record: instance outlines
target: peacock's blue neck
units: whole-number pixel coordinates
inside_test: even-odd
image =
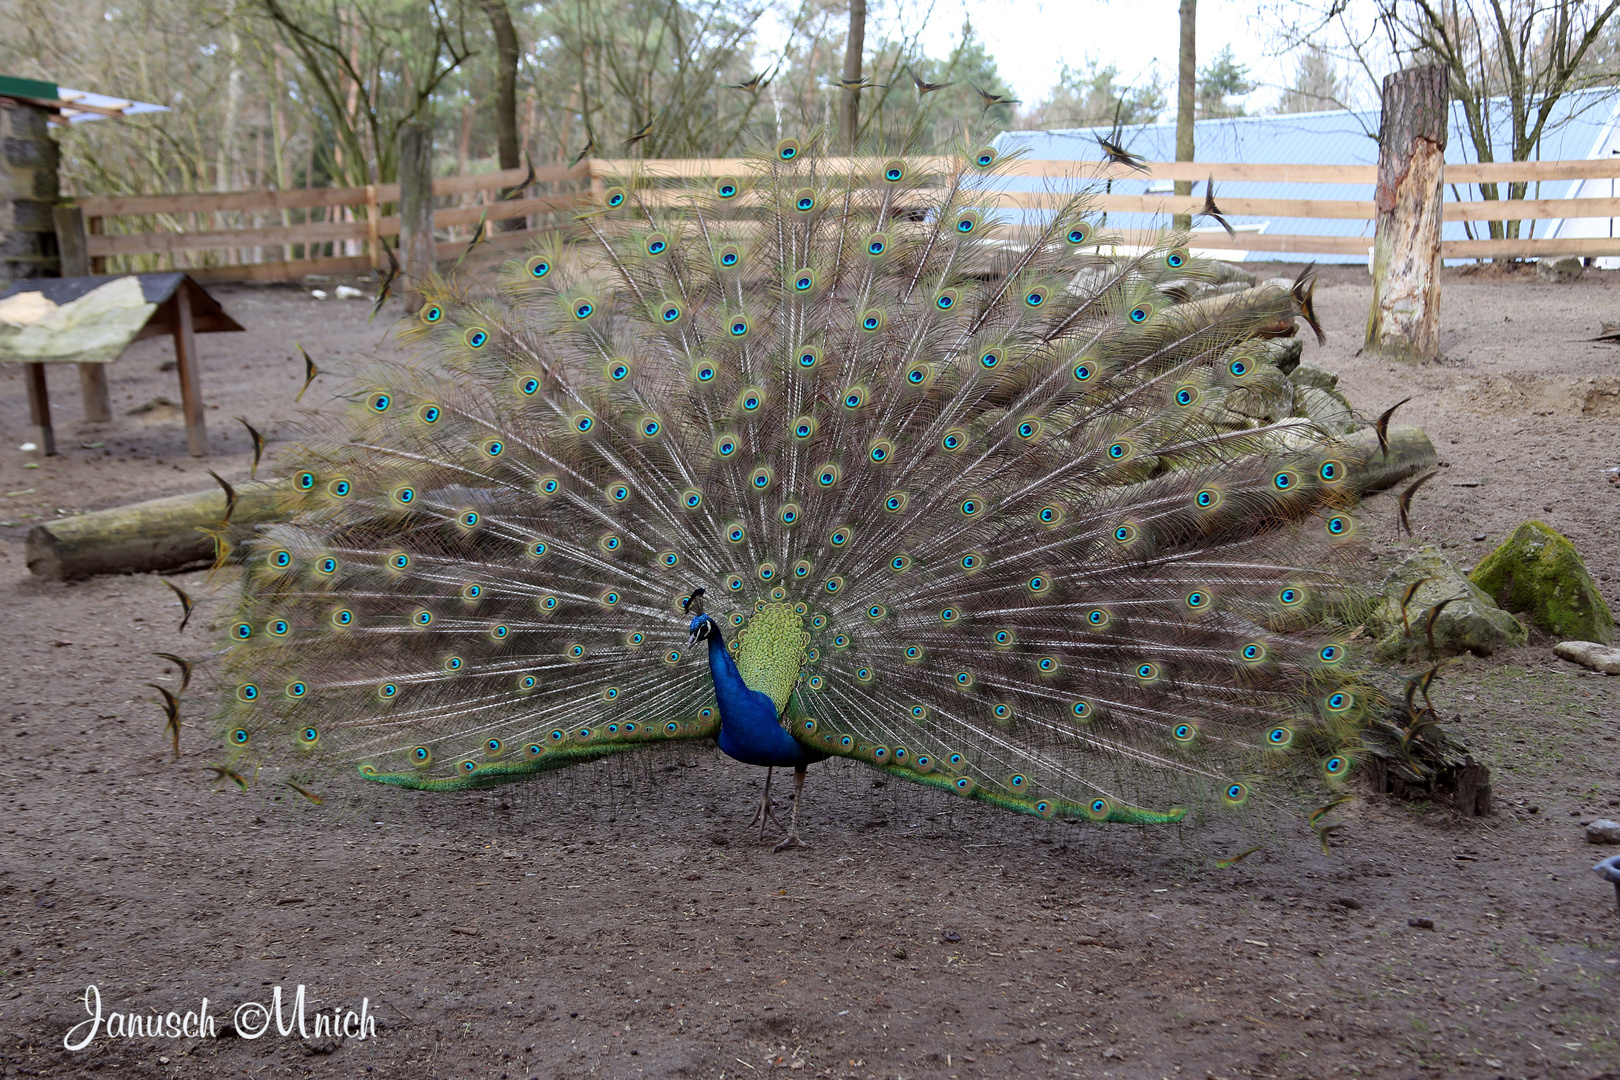
[[[748,688],[716,625],[708,637],[710,669],[721,723],[719,747],[729,756],[746,763],[762,766],[800,767],[824,756],[807,751],[779,724],[777,706],[767,694]]]

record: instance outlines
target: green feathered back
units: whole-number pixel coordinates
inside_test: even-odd
[[[294,517],[256,542],[224,655],[219,733],[243,758],[282,761],[300,777],[346,762],[381,781],[426,789],[481,786],[672,738],[713,736],[718,724],[705,658],[689,650],[681,601],[701,586],[753,686],[773,696],[800,741],[939,788],[1029,813],[1121,821],[1176,821],[1192,805],[1254,806],[1343,780],[1353,760],[1367,694],[1344,672],[1346,647],[1332,629],[1352,601],[1339,574],[1355,543],[1346,482],[1359,463],[1301,419],[1256,427],[1243,416],[1275,373],[1246,344],[1257,329],[1299,309],[1300,296],[1265,287],[1213,306],[1172,302],[1207,274],[1178,246],[1118,259],[1077,200],[1036,228],[1006,223],[995,152],[874,163],[824,157],[813,140],[784,140],[737,176],[685,185],[625,176],[566,238],[508,266],[498,296],[467,300],[443,282],[412,325],[417,361],[357,372],[343,419],[309,433]]]

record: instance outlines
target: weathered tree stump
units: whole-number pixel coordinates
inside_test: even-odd
[[[1373,294],[1364,348],[1397,359],[1431,360],[1439,356],[1440,254],[1443,189],[1443,163],[1448,131],[1449,75],[1443,66],[1409,68],[1389,76],[1383,81],[1379,160],[1375,193],[1376,223],[1372,276]]]

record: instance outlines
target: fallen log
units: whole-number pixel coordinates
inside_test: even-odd
[[[100,574],[163,571],[215,560],[216,548],[211,532],[217,529],[226,509],[225,493],[217,487],[206,491],[162,498],[55,520],[35,526],[27,535],[25,553],[28,569],[35,575],[58,581]],[[252,536],[255,524],[279,520],[285,515],[283,498],[289,489],[286,481],[245,482],[235,486],[236,503],[227,536],[234,545]]]
[[[1403,481],[1435,467],[1439,458],[1432,443],[1422,428],[1408,425],[1391,425],[1387,430],[1388,452],[1380,451],[1376,432],[1370,427],[1339,437],[1342,442],[1364,456],[1364,466],[1352,475],[1358,494],[1365,495],[1388,489]]]
[[[35,575],[63,581],[97,574],[166,571],[215,560],[215,544],[211,535],[225,512],[225,493],[217,489],[153,500],[52,521],[33,527],[26,539],[27,568]],[[1384,490],[1433,467],[1437,457],[1433,445],[1420,428],[1403,425],[1388,428],[1388,453],[1380,452],[1375,433],[1369,428],[1342,437],[1342,442],[1366,459],[1366,465],[1352,475],[1356,491],[1362,495]],[[237,502],[227,537],[238,546],[253,535],[255,525],[283,519],[287,481],[246,482],[236,486]]]

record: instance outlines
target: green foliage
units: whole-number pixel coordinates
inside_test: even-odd
[[[1244,95],[1255,89],[1255,84],[1248,79],[1248,67],[1235,61],[1229,44],[1212,58],[1211,63],[1199,70],[1197,81],[1197,115],[1200,119],[1242,116],[1247,114],[1241,103],[1231,102],[1231,98]]]
[[[1063,128],[1110,126],[1117,122],[1126,127],[1152,123],[1159,119],[1168,104],[1165,91],[1156,73],[1146,85],[1126,86],[1119,82],[1119,69],[1113,64],[1103,64],[1095,57],[1087,56],[1080,68],[1064,66],[1058,82],[1048,97],[1030,116],[1025,127]]]

